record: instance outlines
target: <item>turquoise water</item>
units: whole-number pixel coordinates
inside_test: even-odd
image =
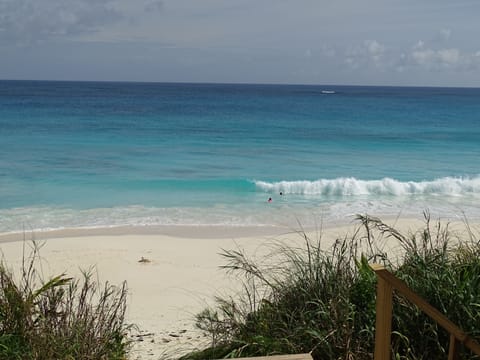
[[[295,224],[297,218],[307,226],[321,218],[325,221],[350,221],[354,214],[419,216],[427,208],[435,215],[447,217],[465,214],[470,218],[479,218],[480,180],[480,89],[307,86],[179,84],[0,81],[0,232],[18,231],[24,228],[41,229],[130,225],[190,224],[251,225]]]

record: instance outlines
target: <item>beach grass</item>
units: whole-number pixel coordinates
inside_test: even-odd
[[[11,271],[3,260],[0,264],[0,359],[39,359],[125,359],[129,348],[127,337],[129,326],[125,324],[126,299],[127,293],[126,282],[117,287],[107,283],[101,286],[95,281],[92,271],[83,272],[81,279],[74,279],[63,274],[44,280],[38,270],[39,255],[37,243],[32,242],[31,253],[25,251],[20,272]]]
[[[215,307],[206,309],[196,316],[197,326],[210,336],[211,346],[207,349],[186,355],[181,359],[209,359],[312,352],[314,359],[371,359],[373,355],[375,321],[376,277],[368,263],[381,263],[471,336],[478,339],[480,334],[480,241],[465,221],[465,231],[458,233],[450,229],[449,224],[431,220],[429,214],[425,212],[425,224],[420,230],[404,234],[378,219],[367,216],[357,216],[359,227],[353,234],[337,239],[331,248],[323,249],[321,236],[312,239],[302,231],[297,232],[303,239],[303,246],[281,243],[272,244],[266,257],[254,258],[240,249],[222,251],[222,255],[226,261],[225,269],[238,277],[242,283],[243,291],[237,296],[218,298]],[[448,357],[449,335],[416,307],[400,296],[395,294],[394,303],[391,359],[439,359]],[[467,350],[461,349],[461,359],[479,359]],[[385,245],[398,244],[395,252],[385,251]]]

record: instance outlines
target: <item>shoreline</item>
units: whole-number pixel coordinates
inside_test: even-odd
[[[219,239],[223,238],[236,237],[263,236],[275,235],[290,228],[273,225],[244,226],[224,225],[157,225],[135,226],[125,225],[127,226],[96,227],[51,229],[45,230],[30,230],[23,232],[16,232],[0,233],[0,243],[28,240],[32,240],[32,234],[35,240],[41,240],[76,237],[105,236],[142,235],[161,235],[174,237],[191,238],[214,238]]]
[[[122,225],[91,227],[77,227],[53,229],[33,229],[22,231],[15,231],[0,233],[0,243],[35,240],[42,240],[77,237],[104,236],[143,235],[160,235],[193,239],[199,239],[212,238],[216,239],[263,236],[270,236],[281,235],[296,232],[300,229],[308,233],[338,228],[352,227],[359,224],[353,217],[348,217],[347,219],[334,221],[324,222],[320,219],[318,226],[309,226],[303,227],[299,221],[297,225],[281,225],[275,224],[253,225],[200,224],[188,225]],[[412,223],[423,222],[423,217],[380,216],[379,218],[385,222],[394,223],[398,221]],[[444,219],[441,221],[448,221],[448,219]],[[456,222],[460,220],[452,220]]]

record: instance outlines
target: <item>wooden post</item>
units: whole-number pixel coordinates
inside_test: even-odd
[[[376,311],[375,343],[374,360],[389,360],[391,357],[391,337],[392,315],[392,308],[393,288],[391,284],[381,277],[377,277],[377,288]],[[384,267],[380,265],[371,266],[375,271],[384,269]]]
[[[458,360],[459,358],[458,346],[459,344],[454,334],[450,334],[450,338],[449,351],[448,360]]]

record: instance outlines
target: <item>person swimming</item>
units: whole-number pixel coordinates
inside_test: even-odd
[[[267,201],[270,203],[272,202],[272,198],[270,196]]]

